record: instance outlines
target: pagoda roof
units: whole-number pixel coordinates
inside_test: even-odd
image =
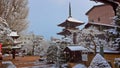
[[[64,36],[72,34],[69,30],[65,29],[61,32],[57,33],[59,35],[63,35]]]
[[[120,28],[120,26],[117,26],[108,24],[98,23],[94,22],[90,22],[86,24],[85,27],[85,28],[90,26],[91,25],[98,25],[110,27],[116,27]]]
[[[74,19],[76,18],[68,17],[64,22],[58,25],[59,26],[64,27],[68,27],[66,26],[70,27],[74,27],[79,26],[83,24],[84,24],[84,22]]]

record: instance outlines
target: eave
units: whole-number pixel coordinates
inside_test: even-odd
[[[117,27],[118,26],[110,25],[110,24],[93,23],[93,22],[90,22],[85,25],[85,28],[86,28],[92,25],[96,25],[96,26]],[[118,27],[119,28],[119,27]]]
[[[79,26],[83,24],[84,24],[84,22],[77,20],[71,17],[67,19],[62,23],[57,26],[64,27],[74,27]]]
[[[69,30],[65,29],[64,30],[56,34],[66,36],[68,35],[71,35],[72,34]]]

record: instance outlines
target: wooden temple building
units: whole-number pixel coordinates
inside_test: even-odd
[[[88,22],[85,26],[85,28],[88,28],[89,30],[89,27],[95,27],[99,30],[102,31],[108,29],[113,29],[117,27],[118,28],[120,28],[120,26],[114,25],[116,24],[112,22],[114,21],[113,18],[116,14],[116,9],[118,6],[119,3],[120,5],[120,0],[92,0],[92,1],[104,3],[105,4],[94,6],[85,14],[88,16]],[[115,63],[115,58],[120,58],[120,51],[119,50],[115,51],[117,50],[113,50],[105,49],[104,52],[104,58],[110,63],[111,63],[112,68],[116,68],[115,67],[114,61]],[[92,58],[94,57],[94,54],[90,53],[89,53],[88,57],[89,56],[87,64],[89,66],[90,63]]]
[[[119,5],[120,4],[120,0],[92,0],[90,1],[100,2],[106,4],[108,4],[112,6],[114,11],[115,11],[115,16],[116,14],[116,9]]]
[[[108,5],[109,4],[105,5],[107,4],[103,4],[101,5],[97,5],[92,7],[86,14],[88,17],[88,22],[86,26],[84,27],[87,28],[91,26],[95,26],[100,30],[114,28],[118,26],[115,26],[115,25],[113,21],[113,16],[114,18],[115,14],[113,10],[112,6]],[[102,11],[104,12],[101,12]]]
[[[89,30],[89,27],[94,27],[94,26],[101,31],[103,31],[105,29],[109,29],[113,28],[118,27],[120,28],[119,26],[115,26],[113,22],[113,19],[112,19],[116,14],[116,9],[118,5],[119,2],[120,4],[120,1],[118,0],[91,0],[94,1],[105,3],[105,4],[94,6],[85,14],[88,16],[88,22],[85,26],[85,30],[87,27]],[[75,19],[71,16],[71,6],[69,3],[69,15],[67,19],[63,22],[60,24],[58,24],[59,27],[63,27],[63,30],[60,32],[56,34],[61,35],[63,35],[61,36],[67,37],[72,35],[73,40],[73,44],[77,44],[76,40],[77,36],[77,32],[75,32],[79,30],[78,26],[83,25],[81,24],[85,24],[84,23]],[[73,47],[75,46],[71,47],[73,46],[68,46],[64,49],[64,53],[65,51],[68,58],[66,59],[70,61],[70,58],[73,62],[75,61],[76,63],[78,59],[79,61],[77,62],[81,62],[82,58],[82,50],[77,48],[80,48],[78,47],[82,48],[80,46],[76,47],[78,46]],[[105,50],[107,51],[104,51],[104,55],[105,59],[109,61],[109,62],[113,64],[112,65],[113,67],[111,68],[115,68],[114,65],[114,59],[116,58],[120,58],[120,51],[116,51],[114,52],[109,50]],[[89,56],[86,62],[86,65],[89,66],[91,61],[95,55],[95,54],[89,52],[88,55]],[[112,1],[114,2],[111,2]]]
[[[72,45],[74,46],[67,46],[64,50],[64,52],[67,58],[66,59],[67,62],[76,62],[74,63],[78,62],[82,62],[83,60],[82,54],[83,55],[85,53],[87,53],[88,49],[82,46],[76,45],[77,46]],[[84,59],[86,57],[87,58],[87,56],[84,56]],[[86,59],[86,60],[87,60],[88,59]]]
[[[76,41],[77,34],[76,31],[80,29],[77,27],[83,24],[85,24],[81,21],[77,20],[71,16],[71,4],[69,2],[69,17],[63,22],[57,25],[60,27],[63,27],[63,30],[60,32],[56,34],[61,35],[65,37],[72,35],[73,37],[73,44],[74,44],[78,43]]]

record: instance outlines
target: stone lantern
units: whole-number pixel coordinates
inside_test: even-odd
[[[12,50],[12,56],[14,60],[15,58],[16,48],[15,47],[17,43],[16,39],[19,38],[19,34],[18,36],[17,31],[13,30],[10,34],[9,36],[12,37],[13,41]]]
[[[18,31],[13,30],[10,34],[10,37],[12,37],[14,41],[15,40],[18,38],[19,38],[19,36],[17,32]]]

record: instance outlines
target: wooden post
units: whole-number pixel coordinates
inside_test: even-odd
[[[0,51],[0,68],[2,65],[2,53]]]
[[[2,44],[0,42],[0,68],[2,65]]]
[[[2,67],[2,60],[0,60],[0,67]]]
[[[77,39],[77,33],[74,32],[73,35],[73,44],[77,44],[76,37]]]
[[[12,59],[15,59],[16,50],[14,49],[12,49]]]

